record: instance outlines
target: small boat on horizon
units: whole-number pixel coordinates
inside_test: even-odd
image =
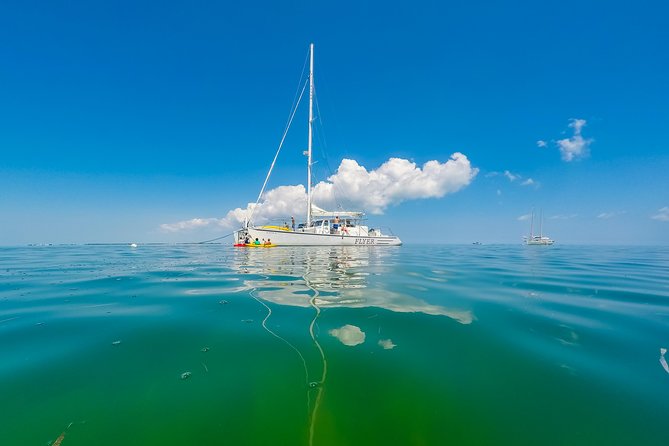
[[[548,237],[543,235],[542,229],[543,223],[543,213],[541,209],[540,214],[540,228],[539,235],[535,235],[533,231],[534,217],[534,208],[531,215],[531,219],[530,236],[524,236],[523,238],[526,245],[554,245],[554,240]]]

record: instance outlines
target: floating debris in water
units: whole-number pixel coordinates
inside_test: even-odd
[[[181,380],[185,380],[190,378],[192,374],[192,373],[188,371],[181,374],[180,377]]]
[[[139,246],[135,243],[131,243],[130,246],[132,248],[136,248]]]
[[[378,341],[378,345],[387,350],[396,347],[396,344],[393,343],[391,339],[383,339]]]
[[[51,442],[51,446],[60,446],[64,439],[67,431],[72,425],[73,424],[72,421],[56,440],[52,443]]]
[[[209,372],[207,365],[205,363],[201,363],[205,370],[205,372],[209,373],[207,372]]]
[[[219,304],[224,305],[228,304],[229,302],[226,300],[221,300],[220,299]]]
[[[660,362],[662,366],[667,373],[669,373],[669,366],[665,358],[665,355],[667,351],[668,350],[664,348],[660,348],[660,352],[661,354],[660,358]]]
[[[321,386],[321,383],[316,381],[312,381],[314,382],[309,382],[308,386],[312,389],[317,388]]]
[[[120,340],[115,340],[117,341],[113,341],[112,344],[113,345],[115,346],[120,345],[122,341]]]
[[[62,442],[63,441],[65,436],[65,432],[64,432],[50,445],[53,446],[60,446]]]
[[[365,341],[365,334],[359,327],[348,324],[339,328],[333,329],[328,332],[331,336],[338,338],[344,345],[353,346],[361,344]]]
[[[208,347],[203,347],[201,350],[201,352],[207,352],[211,349]]]
[[[242,322],[248,323],[252,323],[253,321],[253,319],[243,319]]]

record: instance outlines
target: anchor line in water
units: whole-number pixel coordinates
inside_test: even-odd
[[[305,384],[308,385],[309,379],[308,369],[306,364],[306,360],[302,354],[293,344],[270,329],[267,325],[267,321],[270,317],[272,313],[271,308],[255,295],[257,288],[253,288],[250,292],[251,297],[267,309],[267,314],[263,320],[261,324],[264,329],[273,336],[283,342],[296,352],[302,362],[305,374]]]
[[[266,308],[267,313],[261,324],[264,330],[287,345],[296,352],[302,363],[305,375],[305,383],[308,387],[307,394],[307,407],[309,423],[309,446],[313,445],[316,417],[322,398],[324,384],[327,376],[327,361],[324,350],[318,341],[314,331],[315,324],[320,315],[321,310],[316,301],[319,295],[318,290],[310,286],[305,275],[302,277],[306,286],[314,293],[309,300],[309,305],[315,309],[315,314],[309,325],[309,333],[312,341],[318,350],[320,354],[322,362],[322,372],[320,380],[314,384],[317,390],[316,398],[312,409],[310,389],[313,387],[309,381],[309,373],[306,361],[300,350],[287,340],[273,331],[267,326],[267,322],[272,314],[272,309],[262,300],[256,295],[257,287],[253,287],[249,293],[252,298]]]
[[[308,285],[305,274],[304,279],[306,284],[314,293],[308,303],[316,310],[314,317],[311,322],[309,328],[309,332],[313,342],[319,351],[322,359],[322,373],[320,382],[318,383],[317,394],[313,409],[310,415],[309,430],[309,446],[313,445],[313,441],[315,430],[315,425],[316,417],[322,398],[323,391],[327,373],[327,362],[324,351],[317,339],[314,333],[314,327],[321,312],[320,307],[316,304],[316,300],[319,295],[318,290]]]
[[[219,240],[230,236],[234,234],[234,232],[212,239],[198,242],[195,243],[198,244],[204,244]]]

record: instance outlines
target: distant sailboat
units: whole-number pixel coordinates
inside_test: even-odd
[[[539,235],[534,235],[534,208],[531,215],[531,219],[530,236],[525,236],[523,237],[525,245],[550,245],[554,244],[554,240],[548,237],[543,235],[543,228],[542,230],[543,222],[543,213],[544,212],[540,211],[540,228]]]

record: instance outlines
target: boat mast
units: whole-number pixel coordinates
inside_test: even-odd
[[[306,223],[307,227],[311,227],[312,211],[312,196],[311,191],[312,183],[311,179],[312,173],[312,134],[313,112],[314,79],[313,70],[314,72],[314,44],[310,43],[310,63],[309,86],[309,111],[308,134],[308,167],[307,190],[307,218]]]
[[[533,233],[533,228],[534,212],[534,208],[532,209],[531,218],[531,224],[530,235],[530,239],[533,238],[534,234]]]
[[[540,238],[544,237],[543,236],[543,233],[542,229],[543,225],[543,209],[541,209],[540,212]]]

